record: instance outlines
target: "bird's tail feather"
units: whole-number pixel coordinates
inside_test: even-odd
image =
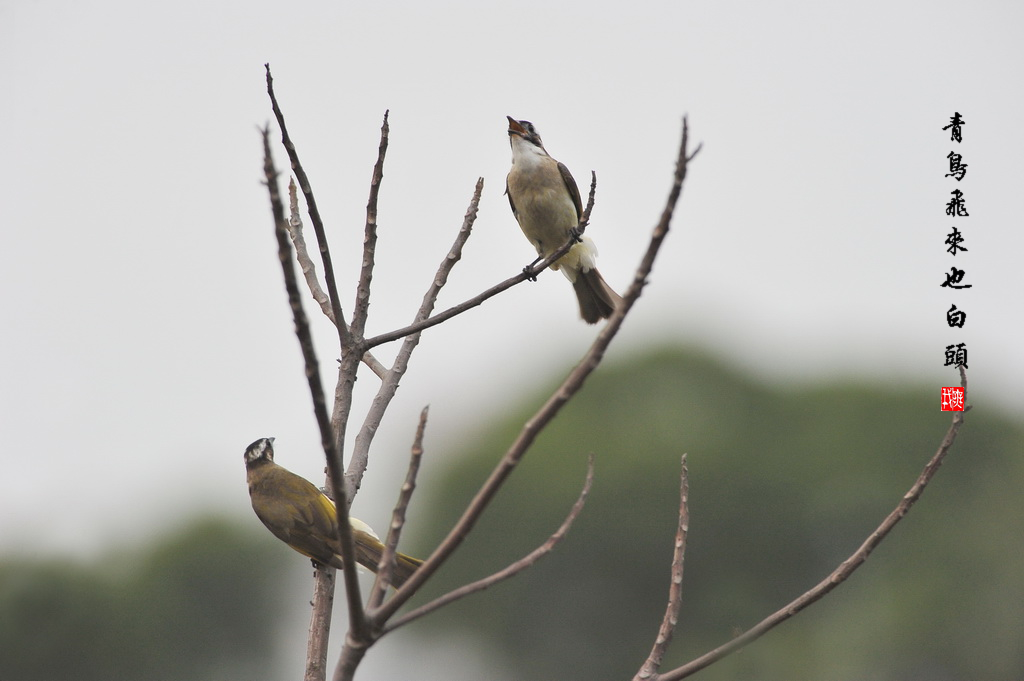
[[[604,318],[609,318],[622,303],[622,299],[605,281],[596,268],[577,272],[573,285],[578,300],[581,317],[589,324],[593,324]]]
[[[363,532],[355,531],[354,534],[356,546],[356,559],[359,564],[376,573],[383,552],[384,546],[379,540]],[[399,588],[422,563],[422,560],[416,559],[401,553],[396,553],[396,562],[392,575],[392,586]]]

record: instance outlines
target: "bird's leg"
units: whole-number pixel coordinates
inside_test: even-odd
[[[534,271],[534,266],[539,262],[544,259],[544,255],[538,255],[538,257],[529,264],[522,269],[523,273],[526,274],[529,281],[537,281],[537,276],[538,272]]]

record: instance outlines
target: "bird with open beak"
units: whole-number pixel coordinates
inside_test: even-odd
[[[518,121],[508,116],[508,131],[512,152],[512,167],[507,177],[506,191],[512,211],[526,237],[534,245],[540,260],[550,255],[574,236],[583,212],[580,194],[576,182],[565,165],[557,161],[548,154],[533,124],[528,121]],[[577,298],[581,317],[590,324],[609,317],[622,302],[622,298],[608,285],[598,271],[595,264],[597,249],[590,237],[583,236],[565,255],[551,265],[551,269],[560,270],[572,284]]]

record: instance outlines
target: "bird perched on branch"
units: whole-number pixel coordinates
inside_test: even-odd
[[[343,569],[335,503],[310,482],[274,463],[273,438],[262,438],[249,445],[244,454],[250,498],[255,514],[273,534],[292,548],[317,563]],[[356,561],[376,573],[384,546],[372,529],[365,523],[350,516],[355,546]],[[400,587],[423,561],[396,552],[396,563],[393,569],[392,580],[394,586]]]
[[[565,165],[555,160],[547,153],[533,124],[528,121],[518,121],[508,116],[508,131],[512,152],[512,167],[507,177],[506,190],[512,210],[523,232],[536,249],[540,260],[552,254],[574,236],[578,241],[566,254],[550,266],[553,270],[561,270],[573,285],[578,300],[581,317],[590,325],[610,316],[622,302],[622,298],[607,284],[596,268],[597,248],[588,236],[578,237],[576,230],[583,213],[580,195],[576,182]]]

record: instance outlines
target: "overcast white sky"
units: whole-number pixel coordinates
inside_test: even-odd
[[[328,225],[346,306],[351,302],[368,184],[383,112],[390,108],[391,142],[380,203],[378,262],[370,327],[376,333],[408,322],[461,221],[477,176],[487,183],[474,235],[440,303],[448,306],[516,272],[534,257],[501,195],[510,160],[505,114],[535,122],[551,154],[568,165],[582,186],[596,169],[600,188],[591,227],[604,277],[624,290],[666,197],[683,113],[704,150],[692,167],[676,222],[651,282],[608,360],[621,360],[655,342],[699,342],[774,379],[851,375],[892,387],[912,379],[934,390],[955,380],[942,361],[946,344],[967,342],[976,406],[1024,412],[1021,294],[1024,41],[1020,39],[1024,5],[1008,2],[611,2],[431,3],[22,2],[0,2],[0,90],[3,145],[0,192],[4,223],[0,412],[6,455],[0,485],[0,548],[90,553],[94,547],[152,533],[186,514],[212,508],[248,514],[241,451],[258,436],[276,435],[280,462],[315,480],[323,465],[281,281],[261,167],[259,126],[271,119],[262,64],[271,62],[278,94]],[[428,447],[448,443],[466,418],[483,419],[518,394],[565,372],[596,332],[578,320],[569,284],[553,273],[426,334],[381,435],[359,508],[374,518],[393,499],[396,474],[384,458],[404,458],[420,407],[433,407]],[[949,220],[943,207],[955,187],[963,190],[971,217]],[[966,270],[971,290],[950,292],[938,286],[952,265]],[[942,241],[953,223],[965,234],[968,253],[950,257]],[[329,329],[321,323],[319,351],[330,382],[335,351]],[[959,151],[970,168],[960,184],[945,176],[949,151]],[[967,120],[959,146],[941,129],[956,110]],[[969,314],[965,329],[948,329],[944,315],[952,302]]]

